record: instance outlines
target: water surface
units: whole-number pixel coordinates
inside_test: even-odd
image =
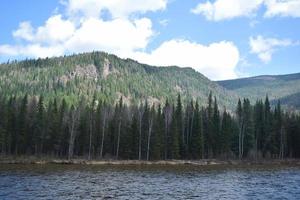
[[[181,166],[177,167],[163,166],[93,166],[68,165],[0,165],[0,199],[131,199],[222,199],[300,199],[300,168],[293,166],[277,166],[273,167],[267,166],[235,166],[201,167]]]

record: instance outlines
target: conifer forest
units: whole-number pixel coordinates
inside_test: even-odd
[[[69,159],[75,158],[94,159],[121,159],[144,160],[195,159],[209,159],[213,158],[226,159],[300,158],[300,116],[296,113],[287,112],[283,111],[279,101],[276,106],[271,106],[268,97],[263,100],[259,100],[252,105],[248,99],[240,99],[236,104],[236,108],[234,112],[219,107],[217,98],[210,93],[207,99],[206,106],[200,106],[203,102],[194,101],[184,104],[179,94],[175,103],[166,102],[161,105],[151,105],[146,101],[138,105],[125,105],[121,97],[115,104],[99,100],[95,97],[89,102],[82,99],[77,105],[69,105],[65,100],[59,101],[55,99],[45,102],[43,96],[33,97],[26,95],[20,98],[12,96],[8,98],[2,97],[0,101],[0,151],[2,155],[11,155],[15,156],[24,155],[45,156]]]

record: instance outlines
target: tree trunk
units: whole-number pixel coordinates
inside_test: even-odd
[[[90,127],[89,142],[89,149],[88,160],[92,159],[91,158],[91,154],[92,140],[93,126],[93,118],[91,113],[90,120]]]
[[[243,150],[244,134],[244,126],[243,122],[242,122],[239,128],[239,159],[242,159],[243,155]]]
[[[69,161],[73,156],[74,144],[74,138],[75,140],[74,133],[74,127],[75,121],[76,120],[72,119],[72,123],[70,131],[69,146],[68,153],[68,157]]]
[[[201,151],[202,155],[202,159],[206,158],[205,157],[204,150],[205,152],[204,141],[204,133],[203,126],[203,122],[201,119],[201,144],[202,150],[201,148],[202,153]]]
[[[139,155],[138,159],[141,160],[141,144],[142,130],[141,132],[142,126],[142,121],[140,116],[139,123]]]
[[[103,150],[105,133],[106,118],[106,112],[105,110],[103,118],[102,131],[101,145],[100,149],[101,147],[100,152],[100,157],[102,160],[103,156]]]
[[[145,110],[140,110],[139,113],[139,152],[138,159],[141,160],[142,156],[142,119],[144,111]]]
[[[118,125],[118,132],[117,145],[116,158],[117,160],[119,156],[119,152],[120,140],[121,126],[121,118]]]
[[[255,142],[255,158],[257,161],[258,157],[258,139],[256,135]]]
[[[284,132],[283,127],[281,127],[280,134],[280,150],[279,159],[283,159],[284,155]]]
[[[147,150],[147,160],[149,160],[149,155],[150,147],[150,143],[152,131],[152,126],[153,122],[151,118],[149,121],[148,139]]]

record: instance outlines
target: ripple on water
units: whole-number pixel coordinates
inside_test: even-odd
[[[74,167],[66,166],[44,167],[44,168],[32,166],[24,168],[20,167],[8,170],[0,170],[0,199],[131,199],[220,199],[300,199],[300,168],[292,167],[269,169],[244,168],[236,169],[233,168],[223,169],[204,170],[184,168],[165,168],[158,169],[129,167],[125,168],[119,167]]]

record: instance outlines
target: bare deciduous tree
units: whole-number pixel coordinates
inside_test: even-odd
[[[68,157],[68,159],[71,159],[73,156],[74,148],[74,144],[76,136],[76,134],[78,123],[80,116],[80,108],[76,109],[72,106],[71,110],[70,111],[69,116],[67,120],[67,122],[69,130],[70,135],[69,140]]]

